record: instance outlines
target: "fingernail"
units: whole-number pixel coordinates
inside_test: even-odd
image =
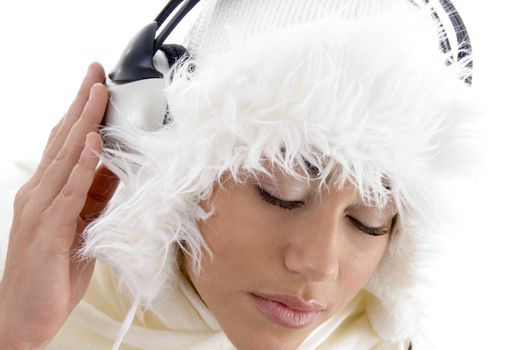
[[[88,67],[86,74],[87,77],[91,72],[93,68],[93,63],[91,63]]]
[[[91,133],[88,133],[85,138],[85,147],[91,147],[90,134]]]
[[[96,86],[99,85],[100,85],[100,83],[96,83],[93,85],[92,86],[90,90],[89,99],[91,99],[94,95],[94,91]]]

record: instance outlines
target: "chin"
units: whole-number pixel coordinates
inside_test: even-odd
[[[302,337],[294,336],[286,337],[288,336],[278,336],[270,334],[264,335],[258,333],[251,337],[246,337],[246,339],[235,339],[228,337],[237,350],[270,350],[268,349],[277,350],[297,350],[303,342],[306,336]]]
[[[317,323],[308,327],[300,329],[291,329],[272,324],[262,324],[257,327],[252,327],[248,329],[241,327],[235,328],[232,333],[225,329],[225,334],[237,350],[297,350],[309,335],[318,325]]]

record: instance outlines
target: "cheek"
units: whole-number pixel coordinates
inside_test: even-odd
[[[213,262],[204,255],[203,268],[203,274],[207,270],[212,273],[222,270],[227,271],[241,282],[258,273],[262,272],[270,267],[268,263],[268,254],[276,249],[276,243],[271,234],[275,229],[272,225],[273,219],[265,216],[264,212],[259,208],[259,203],[245,191],[229,191],[223,192],[213,201],[214,213],[208,220],[198,222],[198,227],[213,254]],[[208,204],[202,207],[207,210],[210,208]]]
[[[343,256],[340,264],[341,268],[341,273],[342,283],[348,290],[352,289],[358,292],[367,282],[376,269],[383,256],[389,241],[388,235],[377,237],[362,237],[350,243],[349,248],[349,253],[347,257]]]

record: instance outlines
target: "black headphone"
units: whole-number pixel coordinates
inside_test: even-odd
[[[154,21],[142,28],[129,43],[116,66],[110,74],[106,82],[110,91],[110,102],[102,125],[116,125],[131,124],[149,132],[159,129],[166,121],[166,104],[162,95],[163,81],[163,74],[154,67],[154,56],[160,49],[164,52],[170,65],[178,60],[190,56],[189,52],[181,45],[164,45],[165,40],[185,16],[189,13],[200,0],[171,0],[162,10]],[[449,0],[437,0],[437,7],[432,6],[429,0],[421,0],[422,4],[431,9],[431,16],[439,27],[439,44],[443,53],[450,54],[446,64],[467,60],[465,63],[468,73],[463,79],[467,85],[471,85],[472,79],[471,43],[467,30],[461,17]],[[416,0],[408,0],[415,6],[420,7]],[[165,21],[178,9],[166,25]],[[165,24],[158,36],[157,31]]]

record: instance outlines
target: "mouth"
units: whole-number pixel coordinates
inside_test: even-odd
[[[253,297],[257,307],[265,316],[275,323],[288,328],[299,329],[306,327],[314,322],[323,309],[324,309],[322,305],[315,301],[305,302],[298,298],[290,296],[280,295],[269,295],[257,293],[251,293],[252,298]]]

